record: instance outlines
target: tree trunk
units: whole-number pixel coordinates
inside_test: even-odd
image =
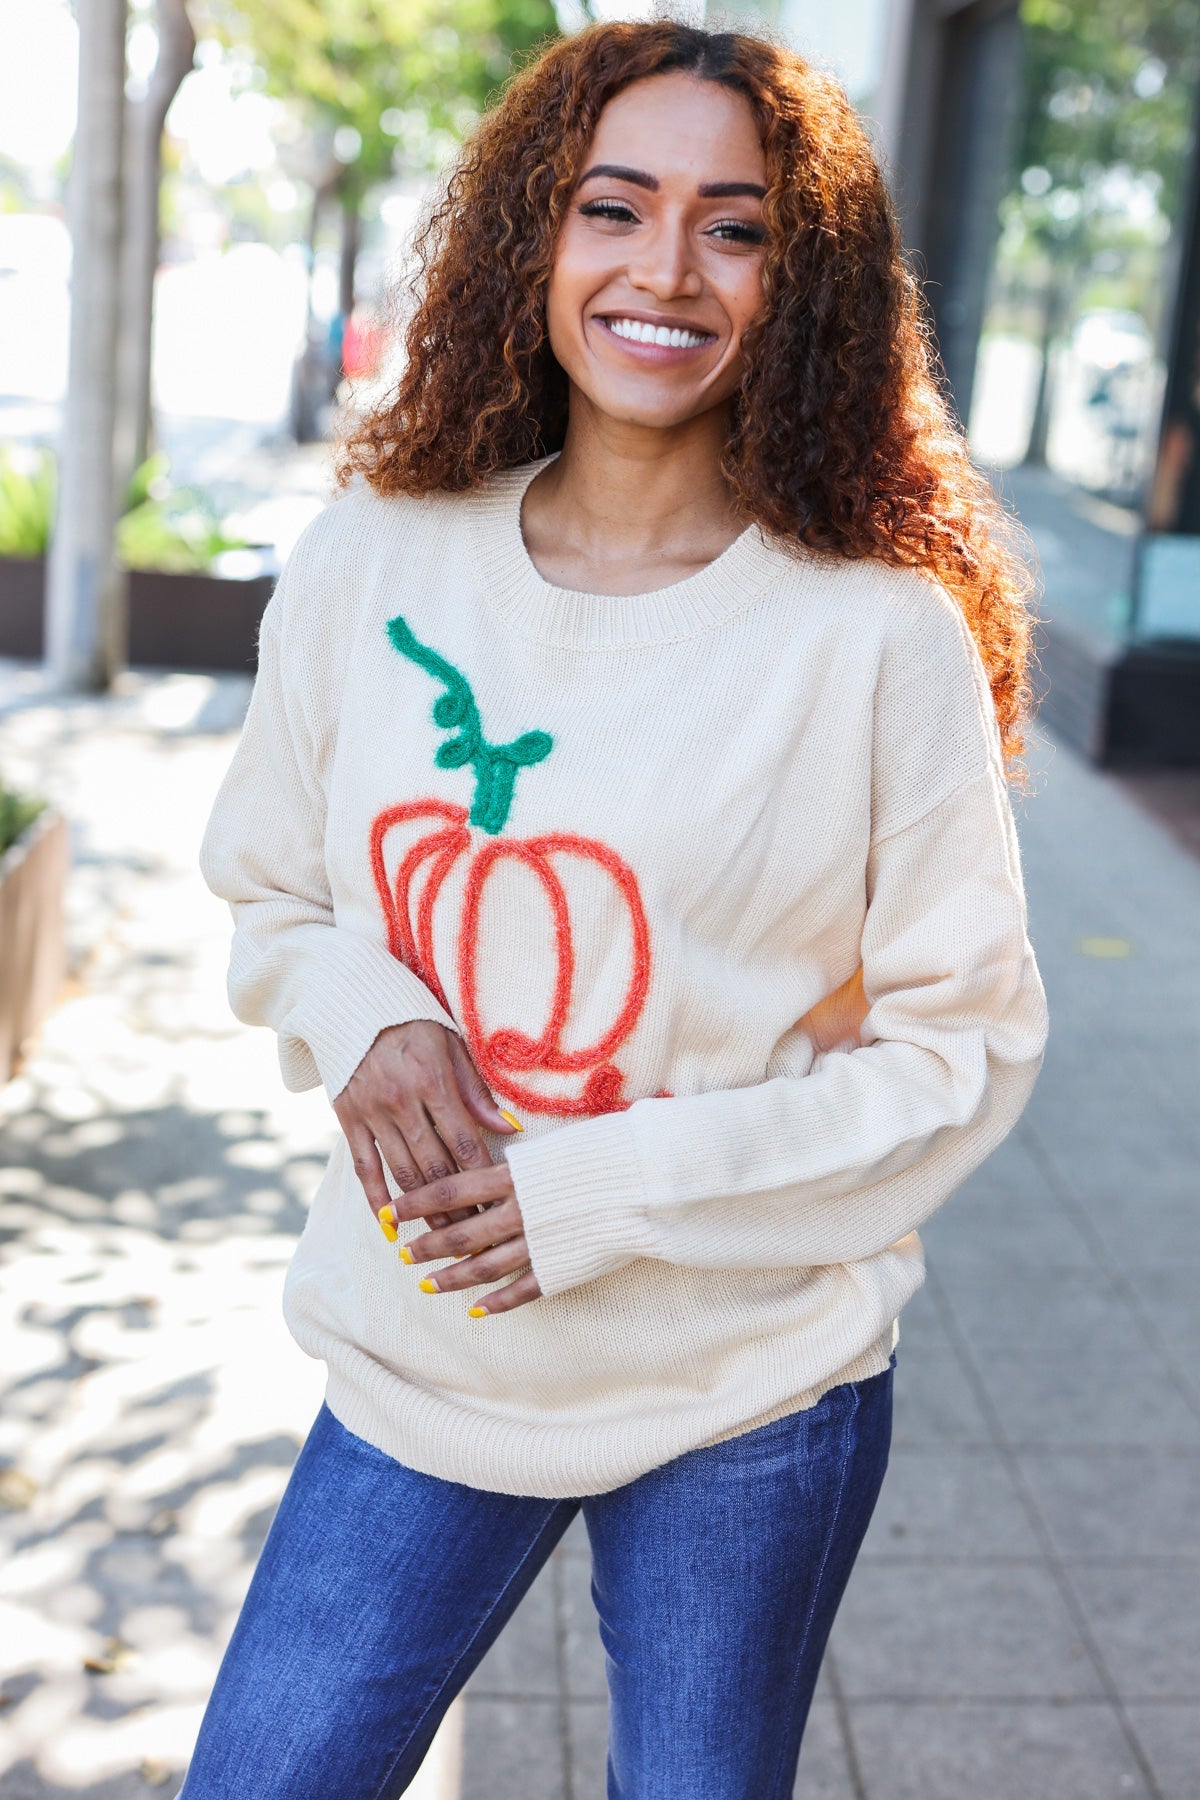
[[[1068,274],[1056,271],[1052,266],[1050,280],[1044,299],[1040,339],[1041,358],[1037,391],[1024,462],[1025,466],[1045,467],[1054,398],[1053,359],[1054,349],[1067,318],[1072,296],[1072,283]]]
[[[114,561],[114,457],[124,115],[126,0],[79,0],[79,103],[67,210],[73,246],[68,387],[60,440],[58,516],[48,564],[46,640],[47,671],[55,685],[72,692],[103,689],[123,660],[125,628],[124,585]]]
[[[341,198],[341,227],[339,281],[339,309],[344,320],[348,320],[354,308],[355,298],[356,265],[360,244],[360,214],[357,198],[344,194]]]
[[[160,244],[159,218],[162,136],[166,115],[175,96],[193,65],[196,40],[184,0],[156,0],[158,54],[145,97],[129,106],[126,118],[125,175],[125,238],[122,269],[117,446],[117,494],[123,495],[135,470],[150,452],[153,431],[151,386],[154,283]]]

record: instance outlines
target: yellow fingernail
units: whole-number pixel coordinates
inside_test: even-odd
[[[395,1208],[389,1204],[380,1210],[377,1216],[379,1224],[388,1242],[395,1242],[398,1237]]]
[[[467,1309],[468,1316],[476,1318],[484,1317],[488,1316],[488,1309],[481,1306],[473,1306]]]
[[[401,1260],[412,1267],[415,1263],[415,1260],[408,1245],[402,1245],[398,1253]]]
[[[435,1281],[430,1278],[423,1278],[418,1284],[421,1291],[430,1294],[435,1294],[440,1291]]]
[[[509,1111],[501,1107],[499,1110],[503,1118],[507,1121],[518,1131],[523,1131],[524,1128],[520,1121]]]

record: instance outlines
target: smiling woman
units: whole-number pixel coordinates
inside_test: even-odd
[[[343,444],[344,495],[302,535],[267,611],[247,728],[209,823],[202,865],[236,919],[229,992],[242,1019],[275,1027],[288,1086],[324,1084],[343,1130],[289,1273],[284,1309],[300,1346],[329,1365],[327,1400],[294,1471],[218,1679],[184,1791],[188,1800],[389,1800],[409,1787],[444,1713],[578,1512],[586,1522],[610,1687],[609,1800],[788,1800],[823,1649],[887,1467],[898,1316],[924,1277],[918,1228],[1010,1131],[1032,1090],[1047,1036],[1008,792],[1027,702],[1028,580],[941,399],[916,292],[868,140],[836,83],[766,41],[658,23],[593,26],[525,67],[469,142],[424,228],[405,367],[395,392]]]

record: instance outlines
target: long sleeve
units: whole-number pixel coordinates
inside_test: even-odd
[[[384,941],[337,924],[325,858],[326,801],[324,783],[337,700],[337,665],[325,643],[306,640],[322,631],[293,612],[311,549],[302,538],[276,590],[261,627],[258,672],[240,744],[216,800],[201,849],[201,870],[211,890],[230,904],[235,924],[228,983],[231,1007],[243,1022],[275,1028],[284,1083],[294,1091],[323,1084],[332,1100],[341,1091],[379,1032],[391,1025],[427,1018],[457,1030],[457,1025],[421,980],[391,955]],[[314,697],[306,691],[305,670],[316,667],[325,718],[314,718]]]
[[[1045,996],[1030,943],[1016,836],[994,722],[972,713],[971,689],[960,683],[963,751],[977,766],[929,809],[874,838],[869,858],[861,976],[867,1010],[854,1048],[813,1051],[808,1071],[726,1091],[637,1101],[628,1111],[579,1122],[552,1137],[511,1146],[508,1153],[535,1271],[545,1293],[553,1294],[612,1272],[637,1256],[715,1269],[848,1263],[884,1250],[921,1225],[1008,1134],[1029,1097],[1044,1055],[1047,1027]],[[980,698],[980,668],[963,666]]]

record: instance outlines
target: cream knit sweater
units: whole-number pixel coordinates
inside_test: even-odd
[[[900,1310],[924,1279],[918,1228],[1007,1135],[1030,1095],[1047,1039],[1046,1001],[1028,936],[1018,850],[986,675],[960,611],[932,580],[876,562],[793,555],[752,526],[700,574],[650,593],[617,597],[556,589],[538,575],[520,535],[520,502],[543,461],[506,471],[472,494],[408,500],[355,492],[329,507],[300,538],[265,615],[254,700],[203,844],[203,873],[236,918],[229,988],[238,1017],[276,1029],[286,1085],[338,1093],[383,1027],[421,1017],[462,1032],[497,1098],[524,1121],[523,1137],[484,1136],[510,1165],[543,1298],[490,1320],[466,1316],[474,1294],[426,1297],[374,1221],[341,1142],[332,1156],[288,1276],[284,1311],[298,1343],[328,1365],[328,1405],[349,1429],[414,1468],[486,1489],[554,1497],[606,1491],[679,1454],[814,1403],[827,1388],[886,1368]]]

